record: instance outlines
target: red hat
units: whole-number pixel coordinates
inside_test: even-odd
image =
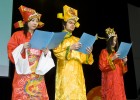
[[[22,16],[23,20],[22,22],[21,20],[15,23],[14,26],[16,28],[20,28],[24,26],[24,23],[29,21],[34,18],[38,18],[40,20],[41,18],[41,14],[37,13],[34,9],[29,8],[22,5],[19,7],[19,10]],[[43,22],[39,21],[38,28],[40,28],[44,26],[44,23]]]

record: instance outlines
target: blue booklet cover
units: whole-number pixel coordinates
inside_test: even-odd
[[[119,58],[121,58],[121,59],[127,56],[130,49],[132,45],[132,43],[121,42],[117,52],[118,53],[120,54]]]
[[[31,48],[37,49],[41,50],[45,48],[53,49],[59,45],[64,38],[66,34],[66,32],[52,32],[39,30],[35,30],[35,31],[30,41]]]
[[[77,51],[87,54],[86,48],[93,46],[94,43],[96,39],[96,36],[94,36],[84,32],[81,37],[79,41],[82,45],[82,47],[77,50]]]

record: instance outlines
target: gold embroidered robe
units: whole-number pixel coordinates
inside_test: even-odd
[[[55,92],[55,100],[87,100],[86,95],[85,81],[82,68],[82,64],[90,64],[90,65],[94,62],[93,57],[93,56],[91,53],[90,55],[84,54],[74,50],[70,51],[70,46],[75,43],[79,41],[79,38],[72,36],[72,33],[67,33],[67,36],[66,34],[65,38],[58,47],[53,50],[54,53],[57,58],[57,65],[56,76],[56,80],[55,85],[56,83]]]

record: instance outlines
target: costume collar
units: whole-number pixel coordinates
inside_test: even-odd
[[[68,38],[72,36],[72,33],[65,30],[61,31],[63,32],[67,32],[66,36],[63,38]]]

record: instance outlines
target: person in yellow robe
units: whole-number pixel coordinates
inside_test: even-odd
[[[91,47],[87,48],[88,55],[77,51],[75,50],[78,49],[83,45],[77,41],[79,41],[79,38],[72,35],[72,31],[73,32],[76,26],[77,28],[80,24],[77,22],[79,18],[77,16],[77,10],[66,5],[65,4],[63,8],[64,12],[64,15],[61,14],[63,13],[58,13],[57,18],[61,18],[64,19],[63,22],[64,32],[68,32],[67,33],[64,39],[60,44],[58,47],[53,50],[54,54],[57,58],[57,67],[56,72],[55,91],[55,100],[87,100],[86,93],[85,81],[83,72],[82,68],[82,64],[87,64],[92,65],[93,63],[94,62],[92,53],[93,47]]]

